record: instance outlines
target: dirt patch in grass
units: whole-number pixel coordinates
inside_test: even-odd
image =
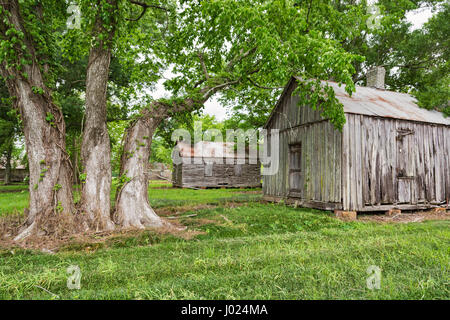
[[[158,216],[165,217],[172,217],[181,215],[187,212],[202,210],[212,209],[217,207],[217,205],[203,204],[199,205],[188,205],[173,207],[164,207],[155,209],[155,213],[156,212]]]
[[[57,248],[62,251],[77,251],[94,252],[99,249],[103,248],[120,247],[130,247],[149,246],[161,242],[161,240],[168,237],[172,237],[186,240],[190,240],[196,236],[204,233],[199,231],[187,229],[183,230],[177,230],[172,228],[158,229],[150,229],[138,230],[134,229],[122,230],[100,234],[90,234],[78,235],[68,242]]]
[[[209,224],[215,224],[220,225],[224,222],[222,218],[218,216],[217,219],[211,218],[203,218],[198,216],[197,212],[201,210],[208,210],[217,208],[219,205],[205,204],[187,205],[180,207],[170,207],[160,208],[155,210],[158,215],[164,218],[172,224],[174,228],[136,230],[137,229],[123,229],[111,231],[82,233],[62,236],[57,238],[53,237],[34,238],[30,237],[23,241],[17,242],[12,240],[12,235],[16,234],[24,220],[23,215],[11,215],[0,219],[0,248],[8,250],[12,250],[15,248],[37,250],[42,252],[51,254],[63,250],[63,251],[72,250],[87,252],[94,252],[100,248],[104,248],[120,246],[135,246],[150,245],[158,242],[165,237],[172,237],[186,240],[190,240],[197,236],[206,233],[195,229],[198,227]],[[248,203],[240,203],[229,202],[220,205],[220,207],[232,208],[246,206]]]
[[[169,207],[156,208],[155,211],[159,216],[167,218],[182,218],[181,214],[182,215],[188,212],[193,212],[201,210],[206,210],[218,208],[219,204],[198,204],[196,205],[185,205],[181,206]],[[232,208],[245,206],[248,204],[244,202],[233,202],[229,201],[231,202],[226,202],[221,204],[220,203],[220,207],[227,208]]]
[[[17,234],[24,221],[24,215],[18,212],[15,213],[0,217],[0,241],[4,238],[12,237],[12,235]]]
[[[229,219],[222,215],[214,217],[208,218],[203,218],[196,212],[202,210],[209,210],[214,209],[219,207],[220,205],[202,204],[200,205],[188,205],[180,207],[168,207],[157,209],[155,210],[158,215],[167,219],[172,223],[176,223],[183,226],[187,226],[191,228],[194,228],[210,224],[223,225],[223,223],[232,223]],[[220,207],[225,208],[231,208],[242,207],[248,205],[247,203],[226,202],[228,203],[221,204]]]
[[[43,252],[44,253],[53,254],[60,251],[75,251],[94,252],[99,249],[113,247],[147,246],[160,242],[163,238],[172,236],[172,237],[186,240],[190,240],[196,236],[205,233],[200,231],[189,229],[184,230],[164,229],[151,229],[139,230],[134,229],[126,230],[119,230],[111,232],[93,233],[75,234],[71,236],[58,238],[28,238],[24,241],[16,242],[10,239],[0,239],[0,250],[29,249]]]
[[[20,214],[9,215],[5,217],[0,218],[0,248],[8,250],[12,250],[15,248],[36,250],[51,254],[63,250],[79,250],[87,252],[93,252],[101,248],[112,247],[119,245],[148,245],[160,241],[161,238],[170,236],[186,240],[189,240],[205,232],[191,229],[206,224],[218,224],[217,220],[197,218],[196,211],[218,208],[219,205],[201,204],[199,205],[187,205],[180,207],[170,207],[160,208],[155,210],[158,215],[168,220],[175,228],[153,229],[138,230],[134,229],[125,229],[103,232],[91,232],[60,236],[58,237],[30,237],[23,241],[17,242],[13,240],[13,235],[17,234],[19,229],[24,221],[24,216]],[[230,203],[223,204],[223,206],[230,208],[247,205],[244,203]],[[189,216],[189,212],[194,213]]]
[[[189,225],[189,227],[194,228],[200,227],[204,225],[210,225],[212,224],[219,225],[221,224],[219,220],[210,219],[202,218],[184,218],[183,221],[184,224]],[[203,234],[205,233],[200,233]]]
[[[150,245],[153,243],[158,242],[163,238],[172,237],[187,240],[191,239],[204,232],[195,230],[189,229],[177,219],[169,222],[174,226],[160,229],[154,229],[150,228],[142,230],[132,229],[118,229],[113,231],[91,232],[71,234],[58,236],[38,237],[31,236],[22,241],[14,241],[13,236],[17,233],[23,222],[23,216],[19,215],[11,215],[0,219],[0,250],[29,249],[51,254],[55,253],[61,250],[72,250],[95,251],[100,248],[113,247],[122,244],[124,247],[127,244],[131,246]]]
[[[383,223],[404,223],[421,222],[429,220],[450,220],[450,211],[435,212],[431,210],[429,211],[419,211],[403,212],[389,216],[385,214],[370,214],[358,215],[358,221],[371,221]]]

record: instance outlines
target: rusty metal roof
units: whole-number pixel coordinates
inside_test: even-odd
[[[233,158],[235,157],[234,152],[234,142],[220,142],[200,141],[193,145],[193,147],[190,143],[182,142],[178,142],[177,147],[179,151],[181,157],[196,157],[219,158],[227,157]]]
[[[445,118],[442,113],[434,110],[427,110],[418,106],[415,98],[408,94],[366,87],[357,86],[355,91],[351,97],[345,92],[344,86],[339,87],[337,83],[333,82],[328,82],[329,85],[333,87],[337,98],[344,105],[344,112],[348,113],[382,117],[399,119],[417,121],[430,123],[450,125],[450,118]]]
[[[364,115],[382,117],[439,124],[450,125],[450,117],[445,118],[443,114],[437,111],[420,108],[416,103],[416,99],[409,94],[377,89],[368,87],[356,86],[356,90],[351,97],[346,93],[344,86],[332,81],[325,82],[334,88],[335,94],[338,100],[343,104],[345,113],[359,114]],[[293,79],[302,80],[297,77],[292,77],[287,86],[281,95],[279,102],[287,91],[286,89],[294,82]],[[271,117],[269,117],[267,124],[269,123]]]

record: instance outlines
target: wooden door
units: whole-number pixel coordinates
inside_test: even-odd
[[[413,144],[414,142],[414,131],[408,128],[399,128],[397,131],[397,195],[397,203],[413,203],[413,196],[414,184],[416,183],[414,153],[415,148]]]
[[[302,177],[301,162],[302,152],[301,143],[293,144],[289,145],[289,195],[293,197],[297,197],[302,198]]]

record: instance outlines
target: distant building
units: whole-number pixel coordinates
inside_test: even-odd
[[[159,163],[155,162],[156,163],[150,163],[149,166],[148,179],[151,180],[170,180],[172,175],[172,172],[167,164],[163,163]]]
[[[336,130],[330,122],[320,116],[320,111],[306,106],[298,106],[299,97],[291,94],[297,87],[297,78],[291,78],[265,125],[266,129],[280,129],[280,151],[279,170],[277,174],[263,177],[263,192],[267,200],[285,199],[301,206],[330,210],[361,211],[381,211],[393,209],[413,210],[448,205],[450,198],[450,120],[437,111],[431,111],[418,107],[413,97],[407,94],[384,90],[384,68],[377,67],[368,73],[367,87],[356,87],[356,92],[350,97],[341,86],[332,81],[326,82],[334,89],[336,97],[343,105],[346,121],[342,132]]]
[[[238,158],[235,154],[234,147],[234,143],[227,142],[223,143],[217,142],[202,142],[195,144],[193,148],[188,143],[179,142],[176,147],[174,155],[182,163],[176,164],[174,160],[172,180],[175,187],[206,188],[212,188],[225,187],[229,188],[242,187],[261,187],[261,163],[256,159],[249,159],[248,154],[243,158]]]
[[[12,163],[10,182],[23,182],[24,180],[28,175],[29,174],[28,169],[18,161],[16,163]],[[6,168],[2,163],[5,161],[0,161],[0,181],[4,181],[6,172]]]

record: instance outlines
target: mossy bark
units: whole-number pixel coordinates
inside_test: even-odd
[[[26,51],[32,58],[32,63],[23,65],[20,72],[14,67],[8,66],[4,60],[0,68],[2,75],[6,82],[10,95],[15,97],[14,103],[20,114],[23,126],[30,173],[29,178],[30,204],[25,223],[15,239],[21,240],[32,235],[42,236],[56,234],[65,232],[67,225],[74,227],[74,207],[72,195],[71,174],[71,168],[69,158],[65,150],[65,126],[62,111],[54,104],[49,90],[44,83],[42,71],[37,60],[35,48],[26,31],[20,12],[18,1],[14,0],[1,5],[10,13],[8,18],[10,24],[14,25],[15,29],[22,31],[25,35],[23,45],[27,47],[23,53],[21,48],[16,52],[18,61]],[[0,23],[1,32],[5,32],[8,28],[4,23]]]

